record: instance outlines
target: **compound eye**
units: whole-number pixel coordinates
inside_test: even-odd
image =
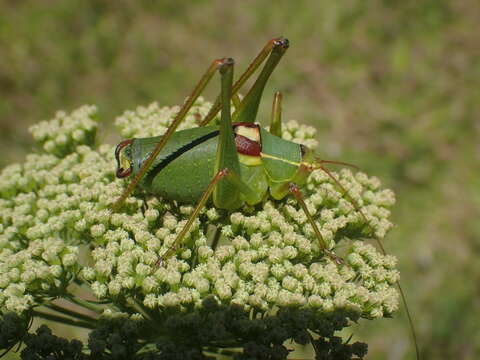
[[[131,161],[129,151],[130,153],[130,146],[134,139],[129,139],[123,141],[118,144],[115,150],[115,156],[117,163],[117,167],[116,176],[119,178],[123,178],[128,176],[132,173],[133,169]]]

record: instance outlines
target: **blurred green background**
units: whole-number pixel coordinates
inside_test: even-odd
[[[385,185],[394,189],[399,200],[393,215],[396,226],[385,242],[387,249],[399,258],[403,284],[415,322],[424,359],[476,359],[480,357],[480,177],[480,120],[477,113],[480,100],[480,2],[476,0],[424,0],[268,1],[264,0],[220,1],[129,1],[125,0],[109,1],[27,1],[1,0],[0,8],[0,167],[22,159],[31,150],[32,140],[27,131],[29,125],[51,117],[59,109],[71,110],[86,103],[99,105],[104,139],[113,144],[119,139],[111,130],[114,118],[125,110],[155,101],[163,105],[180,104],[212,59],[229,55],[237,60],[237,75],[270,38],[284,34],[292,44],[267,87],[260,116],[261,120],[268,120],[273,91],[280,90],[284,93],[284,119],[295,119],[318,127],[319,151],[326,157],[355,163],[368,173],[380,177]],[[354,329],[355,339],[367,342],[370,346],[369,359],[413,359],[414,353],[403,309],[394,319],[363,321]],[[206,99],[213,99],[219,89],[216,83],[207,90]]]

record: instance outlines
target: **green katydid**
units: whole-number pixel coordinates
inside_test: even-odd
[[[269,41],[238,80],[233,84],[233,60],[229,58],[214,60],[183,105],[165,134],[157,137],[123,140],[117,147],[115,153],[118,165],[117,177],[121,178],[134,175],[133,180],[113,206],[112,211],[118,211],[136,186],[140,184],[147,192],[160,195],[167,199],[196,205],[188,220],[167,252],[161,255],[161,262],[173,255],[210,197],[216,207],[229,210],[239,209],[243,204],[255,205],[263,201],[268,194],[278,200],[292,194],[299,203],[314,231],[322,251],[339,264],[343,261],[329,250],[313,217],[305,204],[300,188],[314,169],[321,169],[331,178],[350,200],[368,225],[368,220],[356,202],[324,165],[328,163],[353,166],[347,163],[320,159],[307,147],[281,138],[281,108],[282,96],[280,92],[275,93],[269,131],[262,128],[255,121],[264,86],[289,45],[288,39],[276,38]],[[221,95],[216,101],[199,127],[176,132],[178,126],[217,70],[221,76]],[[243,99],[239,99],[237,92],[266,58],[265,64],[256,81]],[[402,289],[397,282],[407,312],[418,359],[419,355],[414,327]],[[220,126],[206,126],[221,111]],[[236,108],[232,116],[230,108],[232,101]],[[377,238],[381,251],[385,253],[383,246]]]
[[[215,207],[230,210],[237,209],[246,203],[252,205],[260,203],[269,193],[275,199],[282,199],[290,193],[298,200],[315,232],[322,250],[338,263],[342,260],[328,250],[316,223],[307,209],[299,189],[306,181],[310,173],[329,161],[320,161],[308,147],[281,138],[281,93],[276,93],[274,101],[270,132],[254,123],[264,86],[289,44],[287,39],[280,38],[270,41],[239,81],[245,81],[266,56],[270,54],[262,71],[251,89],[241,102],[235,95],[240,85],[233,86],[233,59],[225,58],[214,61],[165,134],[157,137],[124,140],[117,146],[116,155],[118,165],[117,176],[121,178],[132,174],[136,175],[129,187],[113,207],[118,210],[133,187],[139,184],[147,191],[181,203],[198,203],[187,223],[168,252],[162,256],[163,261],[173,254],[207,200],[212,196]],[[175,132],[177,126],[216,70],[221,74],[221,97],[212,110],[221,104],[221,118],[219,126],[206,126]],[[238,103],[232,119],[230,106],[232,96]],[[215,115],[211,112],[204,123]]]

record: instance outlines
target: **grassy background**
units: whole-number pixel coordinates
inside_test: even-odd
[[[319,129],[320,151],[325,157],[353,162],[370,174],[374,174],[397,192],[398,202],[394,214],[396,228],[388,237],[386,247],[399,258],[403,284],[411,307],[425,359],[476,359],[480,354],[480,334],[477,317],[480,306],[480,227],[478,223],[480,212],[480,120],[477,113],[480,100],[480,48],[478,41],[479,2],[475,0],[405,0],[287,1],[245,0],[233,2],[216,0],[177,1],[77,0],[23,1],[3,0],[0,6],[0,167],[23,158],[31,149],[32,140],[26,131],[29,125],[52,116],[59,109],[71,110],[85,103],[98,104],[107,141],[114,143],[119,139],[110,131],[114,118],[127,109],[156,100],[163,105],[180,104],[212,59],[224,56],[235,57],[239,74],[268,39],[283,34],[291,40],[291,47],[266,90],[260,117],[267,120],[273,92],[280,89],[284,94],[284,117],[315,125]],[[370,359],[413,359],[406,318],[400,312],[396,318],[362,323],[355,329],[355,338],[370,343]],[[208,89],[206,97],[212,99],[219,89],[217,83]]]

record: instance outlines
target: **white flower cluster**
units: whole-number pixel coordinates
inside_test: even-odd
[[[43,150],[47,153],[54,154],[60,156],[73,152],[76,146],[84,144],[88,144],[92,143],[95,136],[98,124],[94,119],[98,109],[94,106],[89,106],[85,105],[77,109],[70,114],[63,111],[59,111],[55,114],[55,118],[49,121],[43,121],[33,126],[29,129],[37,143],[42,146]]]
[[[314,127],[300,124],[295,120],[290,120],[283,124],[282,129],[282,138],[291,141],[303,144],[312,149],[314,149],[318,146],[318,142],[315,137],[316,137],[316,130]]]
[[[139,138],[157,136],[163,134],[167,129],[174,117],[180,109],[180,106],[168,107],[159,107],[158,103],[154,102],[146,106],[139,106],[133,111],[126,111],[116,119],[115,124],[121,136],[126,138],[135,137]],[[196,102],[183,121],[179,125],[177,130],[180,130],[195,127],[208,112],[210,108],[211,104],[204,101],[202,97],[199,97]]]
[[[160,258],[170,247],[188,219],[193,206],[180,206],[155,197],[129,197],[119,213],[112,214],[110,207],[125,187],[125,181],[115,179],[114,147],[104,145],[96,150],[91,143],[78,141],[75,136],[66,135],[67,142],[57,143],[58,134],[89,133],[94,129],[93,108],[85,106],[69,115],[63,113],[50,122],[42,123],[32,128],[35,138],[45,147],[43,153],[29,155],[23,165],[11,165],[0,174],[0,308],[20,312],[29,308],[46,296],[61,296],[72,279],[89,284],[93,293],[100,299],[110,299],[113,303],[128,298],[142,301],[144,307],[158,310],[174,307],[183,310],[199,306],[204,298],[212,295],[225,304],[233,303],[267,312],[279,307],[294,306],[308,307],[324,311],[349,308],[367,318],[380,317],[395,311],[398,306],[398,295],[393,285],[399,277],[394,257],[381,255],[374,247],[360,240],[374,237],[383,238],[392,225],[389,221],[389,208],[394,202],[394,192],[381,189],[378,179],[345,170],[333,174],[349,193],[344,195],[335,182],[321,170],[314,171],[302,189],[308,207],[329,247],[346,261],[339,266],[324,255],[312,228],[297,202],[291,197],[278,201],[268,201],[255,207],[246,207],[230,213],[207,205],[175,255],[159,266]],[[160,108],[155,104],[125,113],[117,119],[117,125],[124,137],[161,135],[179,108]],[[290,121],[283,126],[283,137],[313,145],[315,130]],[[210,104],[199,99],[181,127],[193,127],[208,111]],[[220,241],[212,247],[212,230],[215,226],[221,232]],[[81,246],[90,253],[84,258],[78,256]],[[353,198],[362,213],[351,203]]]

